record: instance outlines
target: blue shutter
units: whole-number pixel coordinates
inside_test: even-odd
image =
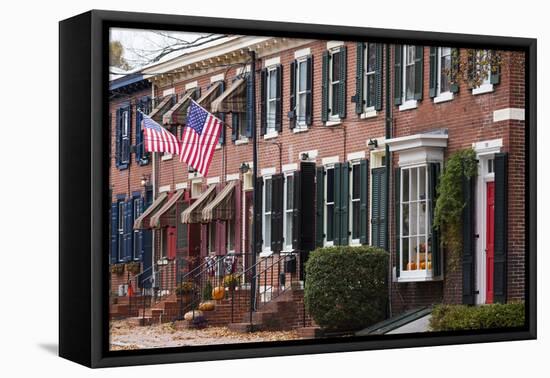
[[[133,201],[134,200],[130,199],[125,202],[125,208],[124,212],[125,216],[124,229],[124,239],[125,243],[124,247],[123,260],[126,262],[132,260],[133,240]]]
[[[118,202],[112,202],[111,207],[110,213],[111,223],[111,246],[110,250],[111,258],[111,264],[116,264],[118,260],[117,256],[118,250]]]
[[[118,169],[121,163],[121,131],[122,113],[121,109],[117,109],[116,111],[115,132],[115,165]]]

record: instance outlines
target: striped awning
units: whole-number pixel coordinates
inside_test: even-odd
[[[223,83],[220,81],[213,83],[204,94],[200,98],[197,102],[200,105],[208,111],[211,112],[211,104],[218,96],[219,89]]]
[[[163,205],[167,197],[167,193],[165,192],[159,194],[159,195],[151,205],[134,221],[134,229],[145,229],[149,228],[150,224],[148,220],[149,220],[152,215]]]
[[[234,207],[234,189],[236,185],[236,181],[230,181],[216,197],[207,205],[206,205],[202,211],[202,221],[205,223],[210,222],[213,220],[228,220],[233,218],[235,210]]]
[[[194,202],[187,209],[181,213],[181,223],[201,223],[202,219],[202,211],[205,206],[214,199],[216,186],[215,184],[211,184],[205,192]]]
[[[164,204],[161,208],[152,215],[150,219],[150,224],[149,222],[151,228],[161,228],[161,217],[169,211],[175,210],[175,205],[183,196],[185,191],[184,189],[180,189],[169,198]],[[174,216],[172,213],[172,217]]]
[[[178,100],[176,104],[173,106],[163,115],[162,120],[164,125],[184,125],[187,117],[187,110],[191,100],[196,92],[195,88],[193,88],[184,93],[182,97]]]
[[[241,113],[246,111],[246,79],[240,78],[233,82],[231,86],[220,96],[212,102],[211,107],[213,113],[220,112],[226,112]]]
[[[164,113],[169,110],[172,105],[172,102],[173,98],[170,94],[169,96],[165,96],[151,112],[148,116],[157,122],[157,123],[161,123]]]

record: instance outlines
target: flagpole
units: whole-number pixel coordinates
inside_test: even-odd
[[[255,308],[256,286],[256,261],[258,240],[257,233],[257,228],[258,210],[256,205],[258,196],[257,173],[258,162],[257,149],[256,111],[256,82],[255,78],[256,72],[256,56],[255,51],[249,50],[251,62],[250,65],[251,85],[252,89],[250,93],[252,106],[248,109],[249,113],[249,120],[251,120],[252,136],[253,158],[252,177],[253,175],[253,212],[252,235],[252,273],[250,299],[250,326],[252,332],[252,315]]]

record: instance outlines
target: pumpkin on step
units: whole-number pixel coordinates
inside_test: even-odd
[[[185,320],[190,321],[198,317],[203,317],[204,315],[202,311],[198,310],[193,310],[186,313],[185,312],[184,318]]]
[[[223,299],[225,295],[225,291],[224,287],[220,286],[216,287],[215,287],[212,292],[212,298],[215,300],[219,300]]]
[[[215,308],[215,302],[211,301],[204,301],[206,302],[201,302],[198,307],[200,311],[213,311]]]

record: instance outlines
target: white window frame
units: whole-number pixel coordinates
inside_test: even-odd
[[[309,74],[307,64],[307,56],[297,59],[295,68],[296,72],[296,83],[295,81],[296,89],[296,96],[295,100],[296,106],[296,126],[294,130],[295,132],[307,129],[306,118],[307,102],[307,77]],[[301,77],[300,70],[300,65],[305,64],[306,85],[304,89],[300,88]],[[304,96],[306,99],[304,102],[304,109],[301,109],[300,103],[300,96]],[[303,111],[303,120],[299,116],[301,111]]]
[[[285,172],[284,177],[284,183],[283,206],[283,214],[284,212],[283,221],[284,239],[283,252],[293,252],[292,239],[292,228],[290,230],[290,235],[287,234],[287,224],[288,226],[287,218],[288,213],[292,220],[294,210],[294,208],[289,209],[287,208],[288,198],[288,181],[289,183],[288,177],[292,177],[292,185],[294,185],[294,171],[288,171],[290,172]],[[291,220],[291,227],[293,221]]]
[[[118,247],[117,254],[117,259],[118,261],[122,261],[122,254],[124,247],[124,224],[125,220],[124,213],[125,213],[124,208],[124,201],[120,200],[118,202],[118,226],[117,231],[118,229],[117,238],[118,236],[117,249]]]
[[[364,63],[365,61],[364,70],[364,90],[363,88],[364,94],[364,115],[375,112],[375,104],[368,106],[369,99],[369,87],[368,83],[371,76],[374,78],[373,85],[376,85],[375,79],[376,67],[376,62],[372,68],[369,72],[369,59],[370,45],[374,48],[376,54],[376,45],[373,43],[366,43],[366,46],[364,50]],[[374,104],[374,99],[372,99],[372,100]]]
[[[443,57],[449,57],[451,63],[452,65],[452,48],[448,47],[438,47],[437,50],[437,63],[436,61],[437,70],[436,97],[434,97],[434,102],[437,103],[452,100],[454,96],[450,89],[451,84],[449,79],[449,87],[447,91],[442,92],[441,89],[442,78],[445,73],[443,71],[441,62]],[[448,49],[449,54],[443,55],[443,49]]]
[[[277,66],[274,65],[267,68],[266,83],[266,99],[265,97],[266,105],[266,134],[263,136],[272,136],[277,135],[276,124],[276,119],[274,118],[270,121],[270,108],[273,107],[274,109],[273,113],[276,118],[276,100],[277,102],[276,88],[278,79],[277,76]],[[275,96],[272,98],[270,98],[271,86],[271,81],[272,75],[275,75]]]
[[[323,199],[324,203],[324,207],[323,216],[324,214],[323,227],[324,235],[323,240],[323,244],[327,247],[334,246],[334,234],[333,236],[333,240],[329,241],[327,240],[328,230],[327,226],[328,216],[328,208],[329,204],[327,200],[328,190],[328,171],[333,169],[333,176],[334,174],[334,164],[328,164],[330,165],[325,165],[324,170],[324,194]],[[333,209],[334,209],[335,204],[334,200],[332,203]],[[333,197],[335,194],[333,192]],[[334,223],[334,217],[333,220]]]
[[[400,216],[399,237],[398,241],[399,245],[399,263],[400,271],[399,282],[416,281],[424,281],[433,280],[434,277],[433,272],[433,245],[431,250],[432,256],[430,264],[426,263],[424,269],[405,270],[403,266],[403,247],[404,237],[408,243],[411,238],[416,238],[416,245],[417,251],[420,247],[420,238],[423,237],[425,246],[425,261],[428,256],[428,240],[431,235],[431,198],[429,198],[429,190],[430,186],[429,177],[429,163],[418,164],[401,167],[400,176],[400,198],[399,202],[400,210]],[[403,234],[404,213],[403,209],[405,204],[403,199],[404,175],[407,170],[409,171],[409,186],[408,200],[406,203],[409,207],[409,234],[405,236]],[[412,226],[411,215],[411,204],[420,204],[425,203],[425,217],[424,232],[420,234],[420,212],[416,211],[416,234],[411,233]],[[425,200],[419,199],[419,190],[420,186],[419,173],[421,168],[424,168],[425,182]],[[416,187],[417,198],[412,199],[412,187],[410,184],[412,180],[411,172],[413,169],[417,175],[417,189]],[[420,256],[421,252],[416,252],[412,253],[409,248],[409,264],[414,262],[417,267],[420,267]],[[410,261],[413,254],[415,257],[415,261]]]
[[[476,95],[493,92],[494,89],[491,83],[491,79],[492,71],[490,63],[487,67],[488,70],[487,77],[479,86],[472,89],[472,94]],[[475,67],[476,71],[482,70],[480,64],[479,66],[478,60],[481,59],[483,54],[487,54],[491,53],[487,50],[477,50],[475,58]]]
[[[267,184],[266,186],[267,181],[271,181],[271,191],[272,189],[272,175],[263,176],[262,211],[262,251],[259,256],[267,256],[272,254],[271,245],[271,230],[272,210],[266,213]],[[267,242],[267,237],[266,226],[267,224],[266,219],[269,215],[269,242]],[[272,199],[272,193],[271,196]]]
[[[359,191],[359,197],[353,199],[353,190],[354,182],[353,169],[357,167],[359,170],[359,177],[360,175],[360,160],[354,160],[350,162],[350,169],[351,167],[349,178],[349,191],[348,195],[349,205],[349,220],[350,230],[349,241],[349,245],[354,246],[361,245],[360,240],[360,235],[358,239],[353,239],[353,235],[354,231],[353,224],[354,209],[353,204],[355,202],[359,202],[359,218],[360,216],[360,212],[361,188]],[[360,188],[361,183],[359,183],[359,188]]]
[[[399,108],[400,112],[401,111],[417,108],[417,102],[414,98],[407,100],[407,67],[411,65],[415,66],[415,59],[413,59],[413,63],[407,64],[408,52],[409,47],[413,49],[413,50],[417,47],[414,45],[403,45],[402,76],[402,103]],[[413,77],[416,73],[414,71]],[[416,69],[416,67],[413,68]]]
[[[337,47],[329,50],[330,59],[329,66],[329,95],[328,102],[330,111],[329,114],[329,122],[340,122],[340,118],[339,114],[334,114],[333,98],[334,98],[333,90],[333,86],[340,83],[341,77],[338,81],[333,81],[334,71],[334,61],[333,57],[335,54],[342,53],[341,46]],[[340,55],[340,64],[342,64],[342,59]]]

